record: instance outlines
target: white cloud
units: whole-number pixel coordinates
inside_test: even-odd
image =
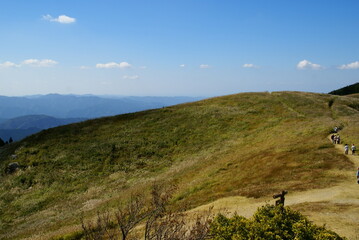
[[[128,79],[132,80],[139,79],[139,76],[137,75],[128,76],[130,75],[125,75],[124,74],[123,79]]]
[[[306,60],[304,60],[300,61],[297,65],[297,69],[302,69],[300,70],[307,69],[318,70],[323,68],[322,66],[318,64],[312,63],[311,62]]]
[[[178,65],[181,67],[185,67],[185,64],[180,64],[182,65]]]
[[[47,14],[48,15],[43,15],[42,19],[49,21],[54,21],[54,19],[51,15]]]
[[[18,67],[20,66],[12,62],[7,61],[3,63],[0,63],[0,68],[9,68],[14,67]]]
[[[147,66],[141,66],[138,68],[143,69],[147,69]]]
[[[65,23],[66,24],[75,22],[76,20],[75,18],[69,17],[65,15],[61,15],[57,18],[57,22],[61,23]]]
[[[22,62],[23,65],[27,65],[35,67],[48,67],[53,66],[59,63],[55,61],[50,59],[45,59],[41,60],[35,59],[28,59]]]
[[[113,62],[110,62],[108,63],[103,64],[101,63],[96,64],[96,68],[122,68],[120,69],[128,68],[132,67],[132,65],[126,62],[117,63]]]
[[[111,63],[106,63],[104,64],[100,63],[96,64],[96,68],[119,68],[119,64],[114,62],[109,62]]]
[[[79,68],[82,70],[89,69],[91,67],[87,66],[80,66]]]
[[[58,22],[63,24],[67,24],[76,22],[76,19],[65,15],[61,15],[56,18],[52,17],[51,15],[47,14],[48,15],[44,15],[43,18],[45,20],[53,22]]]
[[[121,62],[119,65],[120,68],[128,68],[132,67],[129,63],[125,62]]]
[[[201,64],[200,67],[201,69],[205,69],[210,68],[210,66],[206,64]]]
[[[347,64],[339,66],[338,68],[343,70],[346,69],[359,69],[359,61],[355,61],[357,62],[354,62]]]
[[[251,64],[245,63],[247,64],[243,64],[242,67],[245,68],[257,68],[259,67],[253,64]]]

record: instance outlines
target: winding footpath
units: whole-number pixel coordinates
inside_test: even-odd
[[[344,171],[339,174],[347,176],[346,180],[335,186],[322,189],[316,189],[300,192],[289,192],[286,196],[285,205],[299,210],[311,220],[318,225],[325,225],[327,228],[336,232],[340,235],[346,237],[351,240],[359,240],[359,184],[357,184],[356,173],[359,163],[359,156],[348,154],[346,157],[353,163],[355,168],[351,171]],[[191,214],[202,213],[213,207],[212,213],[219,213],[217,212],[232,214],[236,212],[240,215],[247,217],[251,217],[258,207],[262,206],[267,203],[274,203],[273,198],[269,197],[254,199],[243,197],[230,197],[223,198],[206,205],[203,205],[188,212]],[[341,144],[335,144],[335,148],[342,154],[344,154],[344,146]]]

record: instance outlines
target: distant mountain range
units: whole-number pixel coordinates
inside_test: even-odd
[[[33,128],[42,129],[46,129],[62,125],[64,125],[76,122],[87,120],[86,118],[68,118],[64,119],[56,118],[44,115],[26,115],[28,116],[24,116],[11,119],[4,122],[0,123],[0,129],[8,129],[6,130],[13,129],[29,129]]]
[[[10,97],[0,96],[0,118],[7,119],[29,115],[46,115],[58,118],[95,118],[139,111],[173,105],[181,103],[190,102],[202,99],[204,99],[199,97],[115,97],[103,97],[88,95],[68,95],[51,94],[47,95],[41,95],[21,97]]]
[[[28,129],[0,129],[0,137],[4,142],[9,140],[11,137],[14,141],[18,141],[26,137],[35,133],[37,133],[42,130],[40,129],[35,128],[32,128]]]
[[[201,99],[200,97],[132,97],[110,96],[74,95],[68,95],[50,94],[48,95],[38,95],[22,97],[10,97],[0,96],[0,138],[6,141],[11,137],[16,141],[41,130],[94,118],[109,116],[163,107],[182,103],[195,101]]]
[[[83,121],[88,119],[84,118],[56,118],[44,115],[29,115],[15,118],[0,122],[0,137],[6,142],[10,137],[14,140],[19,140],[27,136],[38,132],[42,130],[50,128],[68,124]]]

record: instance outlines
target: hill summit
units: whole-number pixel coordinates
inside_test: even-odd
[[[264,92],[260,93],[245,93],[220,97],[158,109],[91,120],[46,130],[0,149],[1,184],[0,189],[0,238],[16,239],[31,237],[60,235],[78,229],[80,222],[79,216],[90,218],[96,215],[97,211],[114,208],[134,192],[149,192],[154,181],[174,186],[177,190],[171,202],[173,209],[191,209],[224,197],[239,196],[250,198],[261,198],[286,189],[295,192],[334,186],[348,177],[340,173],[352,169],[354,165],[343,155],[338,153],[326,137],[334,126],[340,126],[342,141],[348,143],[359,142],[358,110],[354,107],[359,105],[359,99],[323,94],[296,92]],[[5,174],[8,165],[16,161],[20,167],[14,174]]]
[[[329,94],[338,95],[344,95],[355,94],[359,93],[359,82],[336,90],[330,92]]]

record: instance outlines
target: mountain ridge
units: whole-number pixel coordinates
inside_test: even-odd
[[[358,94],[359,92],[359,81],[358,83],[352,84],[342,88],[329,92],[329,94],[335,95],[339,95],[344,96],[342,95]]]
[[[11,119],[4,120],[3,122],[0,122],[0,138],[8,140],[10,137],[15,141],[20,140],[30,135],[41,131],[42,130],[50,128],[86,120],[88,119],[83,118],[57,118],[45,115],[29,115],[25,116],[22,116]]]
[[[22,116],[10,119],[7,120],[1,123],[0,124],[0,129],[8,129],[6,130],[15,129],[23,129],[23,130],[31,128],[44,129],[50,128],[58,126],[87,120],[86,118],[57,118],[45,115],[25,115],[27,116]]]

